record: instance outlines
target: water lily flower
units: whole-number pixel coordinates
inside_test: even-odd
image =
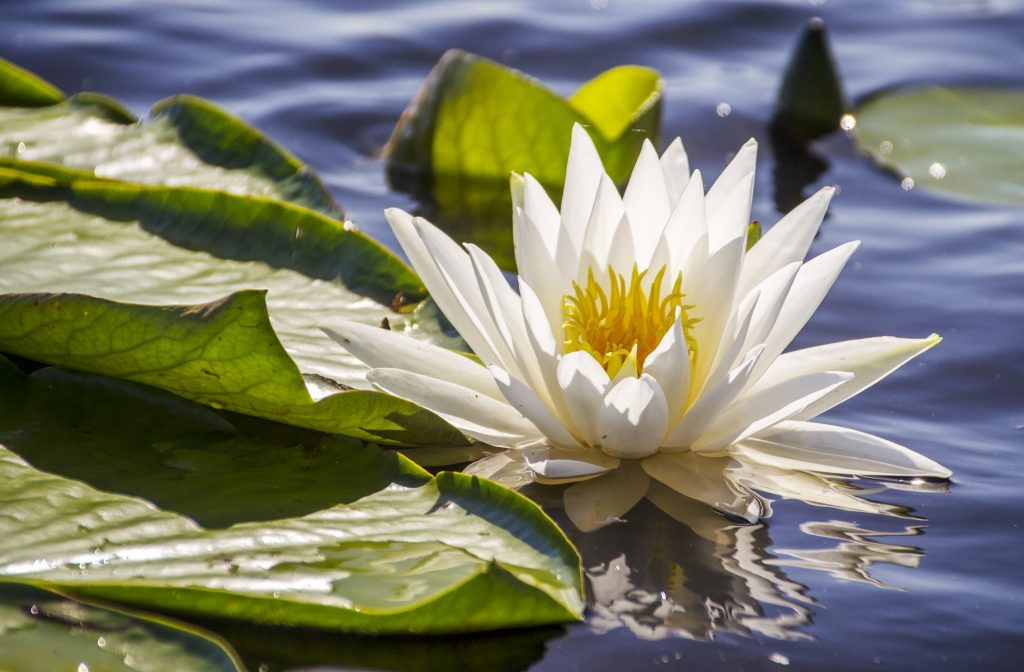
[[[438,306],[481,362],[401,334],[353,323],[334,323],[324,330],[371,368],[367,377],[374,386],[431,410],[477,441],[506,450],[472,465],[467,471],[518,484],[522,478],[573,483],[563,494],[567,514],[580,529],[594,529],[626,513],[650,491],[652,481],[749,521],[769,514],[765,501],[751,494],[744,482],[788,496],[822,488],[809,474],[946,478],[952,473],[934,461],[887,440],[855,430],[808,421],[863,390],[941,340],[936,334],[923,339],[877,337],[783,352],[820,303],[858,243],[847,243],[803,262],[834,191],[827,186],[786,215],[747,252],[757,143],[747,142],[706,193],[700,171],[690,173],[683,145],[677,138],[660,157],[649,141],[644,144],[623,197],[609,178],[586,130],[573,128],[561,209],[530,174],[512,177],[514,241],[518,275],[518,294],[489,256],[472,243],[461,247],[428,221],[393,208],[385,212],[394,233]],[[774,476],[758,478],[755,463]]]

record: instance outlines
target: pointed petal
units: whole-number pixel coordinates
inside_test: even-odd
[[[690,175],[688,158],[681,139],[676,137],[662,155],[660,159],[661,166],[665,181],[670,207],[674,206],[678,201],[687,185]]]
[[[595,199],[594,206],[588,221],[576,277],[577,281],[582,282],[586,280],[588,269],[593,268],[596,276],[607,269],[616,233],[624,227],[628,234],[628,222],[625,209],[616,187],[607,175],[602,174]],[[632,252],[632,237],[629,233],[629,251]],[[618,241],[620,245],[626,241]]]
[[[523,450],[523,456],[540,481],[550,484],[572,482],[597,477],[616,469],[620,464],[620,460],[593,449],[572,451],[549,448],[531,448]]]
[[[567,420],[571,417],[566,407],[562,391],[557,378],[558,357],[563,347],[561,340],[557,340],[552,330],[538,298],[530,285],[520,280],[520,292],[523,318],[529,343],[533,351],[540,378],[559,417]]]
[[[517,265],[520,278],[534,289],[543,307],[552,329],[561,323],[561,303],[563,295],[570,287],[578,261],[567,233],[560,225],[553,231],[546,232],[526,213],[520,211],[519,220],[521,224],[516,252]]]
[[[650,140],[645,140],[635,165],[624,195],[623,200],[633,237],[633,246],[636,253],[635,259],[641,269],[646,267],[659,237],[666,224],[671,206],[659,157]]]
[[[774,326],[764,341],[766,345],[765,356],[752,375],[752,380],[757,380],[785,349],[808,321],[840,274],[849,258],[859,245],[858,240],[839,246],[818,256],[800,267],[775,322]]]
[[[745,438],[791,417],[839,386],[843,382],[852,378],[852,374],[844,372],[822,372],[791,378],[770,386],[752,387],[750,393],[737,401],[715,418],[698,440],[694,441],[690,448],[696,452],[716,452],[737,441]]]
[[[583,448],[579,442],[536,394],[520,380],[509,375],[507,371],[498,366],[492,365],[490,370],[497,385],[511,406],[517,410],[538,428],[544,435],[550,444],[567,448]]]
[[[699,169],[692,176],[671,213],[652,256],[650,267],[656,271],[663,266],[668,266],[667,276],[673,278],[679,273],[684,271],[684,266],[695,250],[699,253],[692,261],[691,268],[702,268],[707,261],[707,243],[705,238],[703,247],[697,247],[698,241],[707,235],[707,225],[704,204],[703,183]],[[689,283],[690,275],[684,272],[684,281]]]
[[[669,422],[675,422],[681,417],[688,399],[691,377],[689,352],[680,317],[666,333],[658,345],[647,357],[644,363],[643,372],[652,375],[664,392],[669,411]]]
[[[835,474],[871,477],[924,478],[949,478],[953,472],[933,460],[886,439],[848,428],[819,423],[788,421],[777,425],[753,438],[736,445],[736,451],[757,461],[783,469],[793,469]]]
[[[855,376],[793,417],[794,420],[808,420],[866,389],[911,359],[938,344],[942,340],[936,333],[925,339],[909,339],[890,337],[869,338],[829,344],[790,352],[778,357],[762,378],[797,375],[826,370],[849,371]]]
[[[766,509],[762,499],[735,481],[733,472],[741,469],[741,464],[728,457],[719,458],[702,456],[689,452],[672,455],[659,453],[642,461],[643,469],[653,478],[683,495],[704,503],[725,513],[753,522],[761,518]]]
[[[686,302],[696,305],[691,316],[702,318],[694,327],[694,335],[700,346],[695,364],[696,381],[699,385],[705,380],[723,344],[723,335],[736,301],[735,288],[744,251],[744,240],[736,239],[729,244],[713,253],[704,267],[698,270]]]
[[[402,247],[414,268],[440,309],[474,352],[485,361],[497,361],[497,355],[458,297],[453,292],[423,240],[413,217],[399,209],[392,208],[385,210],[385,215]],[[419,218],[415,219],[427,222]]]
[[[382,390],[415,403],[435,413],[469,436],[488,444],[500,447],[514,447],[531,443],[542,439],[541,432],[509,404],[495,400],[481,393],[447,381],[393,368],[377,368],[368,373],[368,379]]]
[[[597,189],[604,171],[601,160],[587,131],[576,122],[573,126],[561,207],[562,223],[577,249],[581,249],[584,235],[594,206]]]
[[[578,433],[591,446],[600,445],[600,436],[597,425],[599,415],[611,382],[604,368],[587,352],[577,351],[563,355],[557,366],[557,376],[558,384],[563,391],[562,397],[569,414]]]
[[[779,317],[794,283],[801,266],[800,262],[794,262],[779,269],[751,291],[758,292],[758,298],[752,314],[750,327],[745,340],[744,347],[748,348],[761,343],[766,343],[770,335],[777,325]]]
[[[668,407],[663,391],[651,375],[644,374],[639,377],[628,377],[612,387],[605,397],[597,423],[600,444],[603,452],[621,458],[644,458],[657,452],[668,426]]]
[[[482,360],[489,363],[498,361],[509,367],[515,358],[503,339],[487,308],[468,253],[445,234],[425,219],[415,217],[413,224],[428,252],[434,260],[437,270],[456,302],[455,306],[442,308],[445,314]],[[483,353],[476,350],[478,344],[470,340],[456,321],[456,316],[459,322],[470,322],[470,334],[482,341]]]
[[[637,462],[624,462],[616,469],[601,477],[573,484],[563,494],[565,511],[577,528],[584,532],[591,532],[617,520],[632,509],[646,494],[650,479]]]
[[[441,377],[450,382],[484,394],[497,400],[503,399],[486,367],[461,354],[434,345],[402,333],[342,320],[335,320],[320,328],[330,337],[371,368],[397,368],[432,377]]]
[[[744,294],[780,268],[790,263],[802,261],[806,255],[825,215],[828,206],[835,192],[834,187],[824,187],[784,216],[781,220],[768,230],[746,256],[740,279],[739,292]]]
[[[722,409],[726,408],[740,394],[764,347],[758,346],[749,351],[741,364],[732,370],[723,381],[705,390],[663,442],[662,451],[667,452],[677,452],[688,449],[702,434]]]
[[[745,238],[747,226],[750,222],[750,211],[753,193],[754,176],[756,165],[757,143],[752,138],[744,145],[708,191],[706,199],[706,205],[710,242],[710,249],[713,253],[737,237]]]

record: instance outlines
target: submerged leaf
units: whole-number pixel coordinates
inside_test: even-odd
[[[1020,161],[1024,151],[1024,90],[963,87],[932,87],[923,89],[895,90],[876,95],[864,102],[856,114],[857,122],[856,140],[860,149],[881,165],[909,179],[904,188],[915,186],[940,191],[953,196],[1006,205],[1024,205],[1024,164]]]

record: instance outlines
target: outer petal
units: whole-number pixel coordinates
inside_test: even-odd
[[[740,279],[739,292],[743,295],[780,268],[790,263],[802,261],[806,255],[824,217],[828,206],[835,192],[834,187],[824,187],[787,214],[767,232],[749,252],[746,257]]]
[[[563,225],[577,249],[581,249],[584,235],[594,205],[596,193],[604,171],[600,157],[587,131],[577,123],[574,122],[569,153],[561,207],[561,217]]]
[[[736,283],[744,254],[745,241],[737,238],[712,254],[704,268],[699,269],[686,302],[696,305],[691,315],[702,318],[694,327],[694,335],[700,346],[695,367],[695,378],[699,386],[705,379],[717,358],[730,316],[734,308]],[[730,333],[727,341],[732,341]]]
[[[343,320],[336,320],[321,328],[326,334],[371,368],[398,368],[431,377],[440,377],[450,382],[484,394],[496,400],[504,399],[486,368],[465,356],[397,332]]]
[[[623,200],[633,237],[633,246],[636,254],[635,259],[641,269],[646,267],[659,237],[666,224],[671,206],[659,157],[650,141],[645,139],[624,195]]]
[[[671,208],[677,203],[689,181],[689,165],[688,158],[681,139],[676,137],[662,155],[660,161],[670,205]]]
[[[657,452],[668,426],[668,406],[663,392],[653,377],[643,373],[640,377],[627,377],[615,385],[606,396],[597,423],[601,450],[607,454],[622,458],[644,458]]]
[[[477,460],[463,469],[463,473],[486,478],[500,484],[513,489],[517,489],[536,481],[534,472],[529,468],[521,451],[517,450],[509,450]]]
[[[797,414],[811,403],[833,390],[843,382],[852,378],[852,374],[844,372],[825,372],[796,377],[772,385],[760,388],[736,402],[716,418],[698,440],[694,441],[690,448],[697,452],[714,452]]]
[[[448,319],[474,352],[485,361],[498,361],[497,355],[477,325],[468,313],[460,298],[455,295],[439,269],[437,263],[422,239],[411,215],[399,209],[393,208],[385,210],[385,214],[398,240],[414,268],[423,281],[431,296]]]
[[[500,367],[493,365],[489,368],[495,381],[508,402],[539,429],[552,445],[568,448],[583,448],[579,442],[536,394],[529,387]]]
[[[574,426],[581,437],[591,446],[601,445],[597,421],[606,395],[611,384],[608,374],[592,356],[582,351],[576,351],[563,356],[558,363],[557,370],[558,384],[564,393],[562,397],[566,408]]]
[[[570,451],[549,447],[546,448],[531,448],[523,450],[523,456],[540,481],[547,483],[567,483],[597,477],[618,468],[620,460],[593,449]]]
[[[519,212],[521,227],[515,252],[520,277],[535,290],[548,319],[551,330],[561,324],[561,303],[563,295],[570,287],[578,259],[566,232],[559,224],[553,232],[542,232],[541,227],[526,212]],[[529,194],[529,181],[527,181],[527,194]],[[554,241],[545,239],[552,236]]]
[[[601,477],[573,484],[563,494],[565,510],[570,519],[582,532],[590,532],[616,521],[635,506],[646,494],[650,479],[637,462],[624,462],[616,469]]]
[[[735,481],[735,474],[742,470],[742,465],[731,458],[716,458],[702,456],[687,452],[675,455],[659,453],[642,461],[643,469],[653,478],[686,496],[705,503],[721,511],[753,522],[761,518],[768,508],[761,498]]]
[[[611,260],[612,251],[621,247],[628,246],[620,255],[628,254],[632,259],[633,249],[632,235],[629,231],[629,224],[622,200],[615,185],[607,175],[602,174],[595,199],[595,203],[588,222],[581,250],[580,262],[577,269],[577,281],[585,282],[589,268],[593,268],[596,276],[604,273]]]
[[[783,422],[736,446],[735,451],[762,463],[785,469],[792,469],[846,475],[910,478],[916,477],[949,478],[953,472],[936,462],[900,445],[873,435],[848,428],[819,423],[801,422]]]
[[[688,182],[680,198],[676,203],[661,234],[650,263],[653,273],[647,274],[653,277],[661,267],[667,266],[668,270],[667,276],[673,279],[678,273],[683,272],[691,255],[695,255],[690,264],[690,268],[702,268],[707,262],[708,257],[706,236],[707,232],[707,225],[705,213],[703,183],[699,169]],[[691,280],[690,273],[684,273],[684,281],[689,284]]]
[[[380,368],[371,371],[367,378],[374,384],[393,395],[412,401],[437,414],[467,435],[490,445],[509,448],[530,444],[541,440],[543,436],[537,428],[510,405],[464,387],[442,380],[398,369]]]
[[[866,389],[911,359],[938,344],[942,340],[936,333],[925,339],[907,339],[891,337],[876,337],[829,344],[790,352],[778,357],[764,376],[794,375],[826,370],[848,371],[854,374],[854,378],[846,382],[796,415],[793,420],[808,420]]]
[[[747,227],[750,222],[750,208],[752,203],[754,174],[756,166],[757,143],[752,138],[744,145],[707,192],[706,203],[710,240],[710,249],[712,253],[736,238],[745,238]]]

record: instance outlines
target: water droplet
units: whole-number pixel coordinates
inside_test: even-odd
[[[84,661],[79,664],[79,665],[77,669],[77,672],[89,672],[89,668],[85,662]]]
[[[38,606],[34,604],[32,605],[31,605],[29,610],[32,615],[38,615],[39,611]]]
[[[778,652],[774,652],[769,656],[769,660],[774,663],[781,665],[789,665],[790,659],[786,656]]]
[[[716,113],[718,116],[723,118],[729,116],[731,113],[731,105],[725,102],[721,102],[716,108]]]
[[[24,153],[26,150],[26,144],[23,142],[19,142],[18,146],[17,147],[17,153],[20,154]]]
[[[852,131],[856,126],[856,118],[851,114],[844,114],[840,119],[840,128],[845,131]]]
[[[947,173],[946,168],[940,163],[936,162],[929,165],[929,173],[933,178],[937,179],[941,179],[945,177]]]
[[[97,645],[101,648],[106,647],[107,643],[106,639],[102,636],[97,639]]]
[[[893,143],[888,140],[883,140],[879,145],[879,152],[883,154],[890,154],[893,149]]]
[[[902,190],[908,191],[914,188],[915,182],[913,178],[907,177],[902,180],[901,184]]]

